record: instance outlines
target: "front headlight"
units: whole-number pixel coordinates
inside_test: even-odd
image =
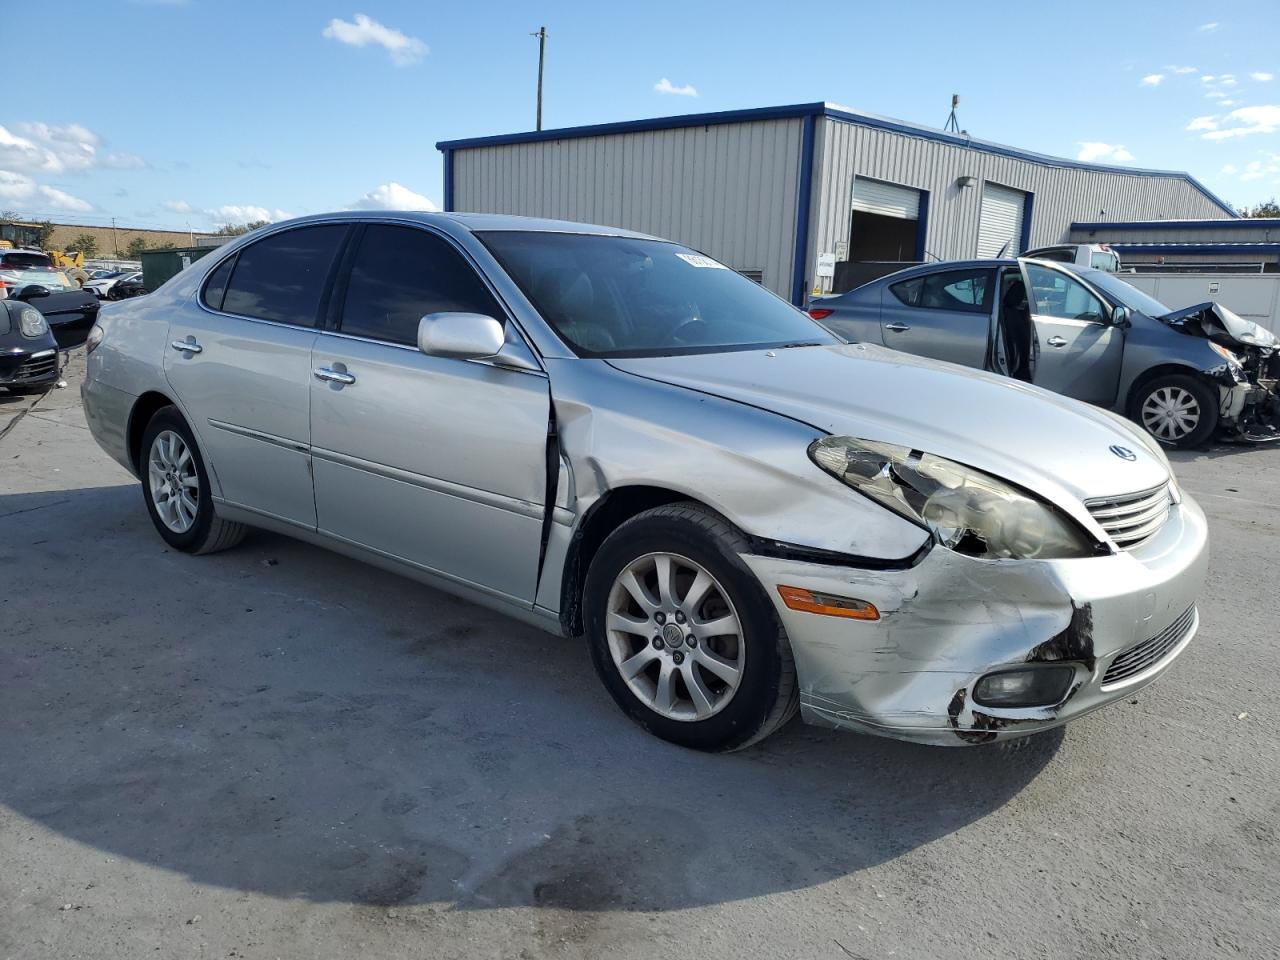
[[[984,558],[1055,559],[1093,556],[1094,546],[1082,531],[1047,504],[986,473],[940,457],[896,445],[845,437],[829,437],[813,442],[808,451],[818,467],[904,517],[929,529],[940,543],[961,553]]]
[[[1215,352],[1224,358],[1231,364],[1237,367],[1243,366],[1242,362],[1238,356],[1229,349],[1219,344],[1210,341],[1208,345]]]
[[[23,308],[19,313],[20,330],[23,336],[34,339],[42,336],[47,333],[49,328],[45,319],[39,311],[29,306]]]

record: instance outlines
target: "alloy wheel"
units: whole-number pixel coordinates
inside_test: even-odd
[[[1148,395],[1141,408],[1141,421],[1149,432],[1160,439],[1171,441],[1178,441],[1190,435],[1199,424],[1201,416],[1200,404],[1191,392],[1179,386],[1163,386]]]
[[[192,452],[179,434],[171,430],[164,430],[155,436],[148,458],[148,477],[150,494],[157,513],[166,527],[175,533],[186,533],[195,523],[199,505],[199,481]]]
[[[725,590],[705,568],[690,559],[671,553],[651,553],[634,560],[617,575],[608,599],[606,627],[608,646],[615,666],[633,694],[653,711],[666,718],[682,721],[702,721],[722,711],[739,688],[745,663],[745,647],[741,622]]]

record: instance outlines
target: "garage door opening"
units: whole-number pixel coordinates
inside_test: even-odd
[[[919,220],[922,214],[921,191],[915,189],[855,176],[849,242],[849,261],[865,261],[914,262],[921,260]]]

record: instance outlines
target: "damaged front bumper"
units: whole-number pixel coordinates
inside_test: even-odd
[[[1194,604],[1205,578],[1207,535],[1204,514],[1185,494],[1158,533],[1133,549],[1108,556],[1056,561],[979,560],[938,547],[908,570],[865,570],[753,555],[743,557],[771,595],[792,644],[801,690],[801,712],[807,722],[940,745],[961,745],[1041,732],[1128,695],[1158,677],[1189,643],[1199,624]],[[1063,698],[1051,706],[1004,708],[985,707],[973,699],[974,684],[984,675],[1017,666],[1044,663],[1070,664],[1076,675]],[[791,610],[779,598],[779,585],[873,602],[882,617],[876,621],[856,621]]]

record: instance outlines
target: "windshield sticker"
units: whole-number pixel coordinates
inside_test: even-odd
[[[708,257],[700,255],[694,254],[677,253],[676,256],[693,266],[699,268],[728,269],[726,266]]]

